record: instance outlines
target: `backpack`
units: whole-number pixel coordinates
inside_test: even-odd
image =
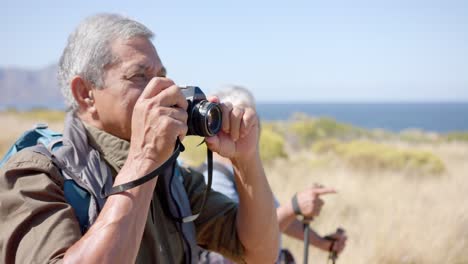
[[[68,113],[65,122],[64,134],[54,132],[48,129],[46,125],[38,125],[33,129],[25,132],[15,143],[0,162],[0,169],[8,159],[21,150],[27,148],[31,151],[42,154],[51,160],[64,179],[63,191],[67,203],[71,205],[79,222],[81,233],[84,234],[97,218],[99,212],[104,205],[107,193],[117,186],[112,186],[112,175],[109,167],[102,162],[99,152],[88,145],[84,146],[87,141],[86,129],[82,123],[73,113]],[[198,213],[193,214],[188,197],[183,183],[184,177],[188,177],[190,171],[179,168],[176,161],[174,165],[167,168],[161,173],[162,177],[158,180],[157,188],[161,190],[165,212],[176,220],[178,230],[184,242],[184,254],[186,261],[191,262],[197,260],[197,254],[195,226],[193,223],[185,224],[194,221],[203,208],[210,188],[207,188],[202,198],[203,200]],[[155,171],[132,182],[137,182],[155,172]],[[99,173],[100,177],[91,177],[95,173]],[[78,164],[78,159],[83,162]]]
[[[0,168],[16,153],[26,148],[33,147],[41,143],[48,151],[52,153],[63,145],[62,143],[63,135],[60,133],[50,130],[46,124],[37,124],[34,128],[23,133],[10,148],[1,160],[0,163]],[[72,180],[66,179],[64,182],[63,190],[67,203],[71,205],[79,222],[82,235],[89,227],[89,223],[88,210],[90,202],[90,194]]]

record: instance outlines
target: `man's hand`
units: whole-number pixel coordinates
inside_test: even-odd
[[[347,238],[345,230],[340,228],[334,233],[330,234],[324,237],[326,238],[323,238],[330,241],[334,241],[332,250],[331,251],[335,252],[338,254],[340,254],[344,249],[346,245],[346,242]],[[328,251],[330,250],[330,246],[327,247],[329,248],[323,249]]]
[[[187,121],[188,115],[186,111],[188,104],[180,89],[176,86],[172,80],[166,78],[154,77],[147,85],[135,105],[132,116],[132,122],[131,145],[129,157],[142,161],[150,167],[149,169],[153,169],[161,164],[169,158],[174,149],[177,136],[182,141],[187,132]]]
[[[233,105],[227,101],[221,104],[223,117],[222,130],[215,136],[206,138],[205,140],[209,149],[231,160],[234,171],[236,186],[239,196],[239,205],[236,218],[236,227],[238,236],[244,247],[244,262],[249,263],[273,263],[277,256],[279,241],[278,223],[271,190],[267,181],[258,150],[259,130],[259,119],[253,107],[242,105]],[[210,102],[218,102],[218,98],[210,98]]]
[[[326,188],[320,185],[315,185],[297,194],[297,199],[300,210],[305,219],[311,220],[315,217],[319,215],[322,207],[324,203],[322,199],[320,199],[321,194],[322,195],[336,193],[336,191],[332,188]]]
[[[221,106],[223,116],[222,129],[216,136],[206,138],[206,142],[210,150],[218,153],[222,156],[231,159],[252,160],[258,153],[259,127],[259,121],[256,112],[252,107],[241,105],[233,105],[229,102],[223,102]],[[209,100],[213,102],[218,102],[218,99],[214,97]]]

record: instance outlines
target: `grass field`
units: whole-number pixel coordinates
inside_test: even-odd
[[[468,145],[466,133],[453,133],[442,135],[420,131],[404,131],[398,134],[379,130],[371,131],[358,128],[326,119],[302,118],[288,122],[262,124],[261,152],[271,187],[280,202],[287,203],[295,192],[315,183],[338,189],[338,194],[324,197],[325,205],[320,216],[310,225],[321,234],[328,234],[340,227],[344,227],[349,237],[347,247],[336,263],[373,263],[387,264],[446,263],[455,264],[468,263],[468,205],[465,201],[468,194]],[[303,243],[283,236],[283,245],[291,250],[302,264]],[[197,139],[187,139],[188,150],[184,157],[197,163],[204,151],[202,147],[193,152]],[[310,247],[309,263],[326,263],[328,254]]]
[[[12,110],[8,110],[10,111],[0,112],[0,122],[2,125],[2,133],[0,133],[0,157],[3,157],[3,155],[20,135],[27,130],[31,129],[34,125],[40,123],[44,123],[48,124],[50,128],[56,131],[63,131],[63,122],[65,115],[64,113],[59,111],[41,110],[34,111],[28,112],[19,112]]]
[[[320,183],[337,189],[339,194],[324,196],[325,204],[321,214],[310,226],[320,233],[325,235],[339,227],[345,227],[349,238],[347,247],[336,263],[370,263],[392,264],[401,263],[415,264],[420,263],[444,263],[457,264],[468,263],[468,204],[466,200],[468,193],[468,145],[466,133],[459,132],[442,135],[420,131],[407,131],[397,134],[378,130],[370,131],[335,122],[327,119],[314,119],[303,117],[289,122],[263,124],[261,148],[266,170],[272,189],[280,202],[287,203],[293,194],[314,183]],[[61,113],[41,114],[8,112],[0,114],[4,130],[0,137],[0,153],[4,153],[18,135],[37,122],[48,122],[53,129],[62,130]],[[204,160],[204,147],[194,147],[200,142],[200,138],[188,137],[184,142],[187,148],[182,157],[190,163],[195,164]],[[298,260],[302,264],[302,243],[283,237],[283,246],[290,248]],[[310,247],[310,263],[327,263],[327,254]]]

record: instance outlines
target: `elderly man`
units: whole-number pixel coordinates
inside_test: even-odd
[[[158,168],[169,159],[177,143],[187,134],[187,100],[172,80],[166,78],[166,71],[151,41],[153,33],[140,23],[117,15],[104,14],[91,17],[82,22],[71,36],[60,60],[59,79],[63,93],[70,108],[65,124],[63,145],[51,155],[36,148],[23,150],[11,158],[0,172],[0,262],[5,263],[147,263],[197,263],[196,245],[219,252],[237,262],[256,263],[274,263],[278,249],[278,227],[272,194],[265,176],[258,150],[258,137],[259,123],[255,109],[221,104],[223,117],[222,131],[215,136],[205,138],[208,148],[233,162],[239,198],[238,206],[220,193],[212,192],[208,195],[204,209],[195,221],[179,221],[184,216],[182,208],[196,209],[202,207],[205,186],[203,176],[175,164],[164,172],[172,175],[180,171],[177,178],[164,188],[162,174],[136,187],[121,190],[110,196],[102,195],[112,188],[136,180]],[[65,197],[70,180],[91,195],[89,210],[89,225],[82,226],[76,210]]]

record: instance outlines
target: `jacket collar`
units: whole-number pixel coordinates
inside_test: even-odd
[[[101,153],[101,157],[105,159],[108,163],[116,172],[120,171],[124,164],[128,156],[128,152],[130,147],[130,143],[123,139],[117,137],[104,131],[83,122],[84,126],[85,126],[89,136],[90,144],[94,147]]]

